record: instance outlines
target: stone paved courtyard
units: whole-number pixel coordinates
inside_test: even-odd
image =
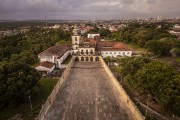
[[[106,72],[103,68],[99,62],[75,62],[74,66],[73,66],[68,79],[64,85],[61,89],[58,95],[56,100],[48,112],[46,116],[46,120],[132,120],[129,113],[126,109],[124,109],[123,105],[118,97],[119,95],[116,90],[113,86],[109,79],[110,79]]]

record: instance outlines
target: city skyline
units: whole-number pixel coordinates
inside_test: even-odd
[[[72,0],[22,0],[24,1],[16,0],[0,0],[0,19],[3,20],[43,20],[45,15],[50,20],[57,19],[55,20],[66,19],[70,20],[73,19],[102,19],[125,18],[129,19],[134,18],[147,18],[160,16],[172,18],[175,18],[180,15],[178,13],[180,10],[179,6],[180,2],[179,0],[171,0],[173,1],[165,0],[101,0],[97,1],[93,0],[80,0],[76,1]]]

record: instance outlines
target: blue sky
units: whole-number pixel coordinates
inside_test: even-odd
[[[40,19],[44,19],[44,16],[47,16],[48,19],[101,19],[122,18],[136,18],[138,17],[145,18],[161,16],[173,17],[180,16],[180,0],[0,0],[0,19],[26,20]]]

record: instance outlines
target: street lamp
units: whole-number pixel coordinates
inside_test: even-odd
[[[32,111],[32,105],[31,100],[31,96],[29,94],[29,100],[31,109]]]

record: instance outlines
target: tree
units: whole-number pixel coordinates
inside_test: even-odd
[[[172,77],[173,78],[169,80],[165,83],[164,83],[159,91],[159,96],[158,98],[159,100],[166,109],[170,111],[170,110],[174,113],[178,115],[179,113],[180,115],[180,74],[176,74],[176,75]]]
[[[109,37],[111,35],[111,31],[108,29],[101,28],[101,30],[100,28],[98,32],[100,33],[101,37]]]
[[[29,95],[33,95],[37,93],[39,88],[39,86],[38,82],[41,76],[40,75],[35,69],[23,63],[19,63],[15,62],[13,63],[8,63],[2,66],[1,65],[0,74],[0,101],[1,99],[0,104],[7,103],[14,101],[17,102],[21,102],[25,100]]]
[[[121,60],[122,64],[120,65],[124,64],[122,67],[123,75],[125,76],[129,74],[131,75],[135,75],[137,71],[143,67],[144,65],[145,64],[150,62],[151,61],[147,58],[142,58],[144,57],[140,58],[128,58],[130,59],[126,58]],[[126,60],[126,64],[125,62]]]
[[[148,42],[147,42],[146,46],[147,50],[155,55],[161,55],[159,56],[164,55],[168,55],[170,50],[171,50],[172,47],[171,46],[169,43],[162,41],[150,41]]]
[[[144,91],[148,91],[156,97],[158,98],[159,94],[159,91],[164,83],[165,85],[167,81],[171,80],[174,75],[176,74],[174,69],[167,65],[166,64],[154,61],[153,61],[149,63],[147,63],[147,64],[143,66],[143,68],[138,71],[135,75],[134,77],[137,79],[137,84],[138,88]]]
[[[121,60],[121,68],[123,76],[125,76],[124,78],[124,82],[127,83],[128,86],[131,87],[136,88],[137,84],[137,83],[136,79],[133,78],[137,71],[142,68],[145,64],[151,62],[149,61],[152,61],[147,58],[141,57],[143,58],[125,58]]]

